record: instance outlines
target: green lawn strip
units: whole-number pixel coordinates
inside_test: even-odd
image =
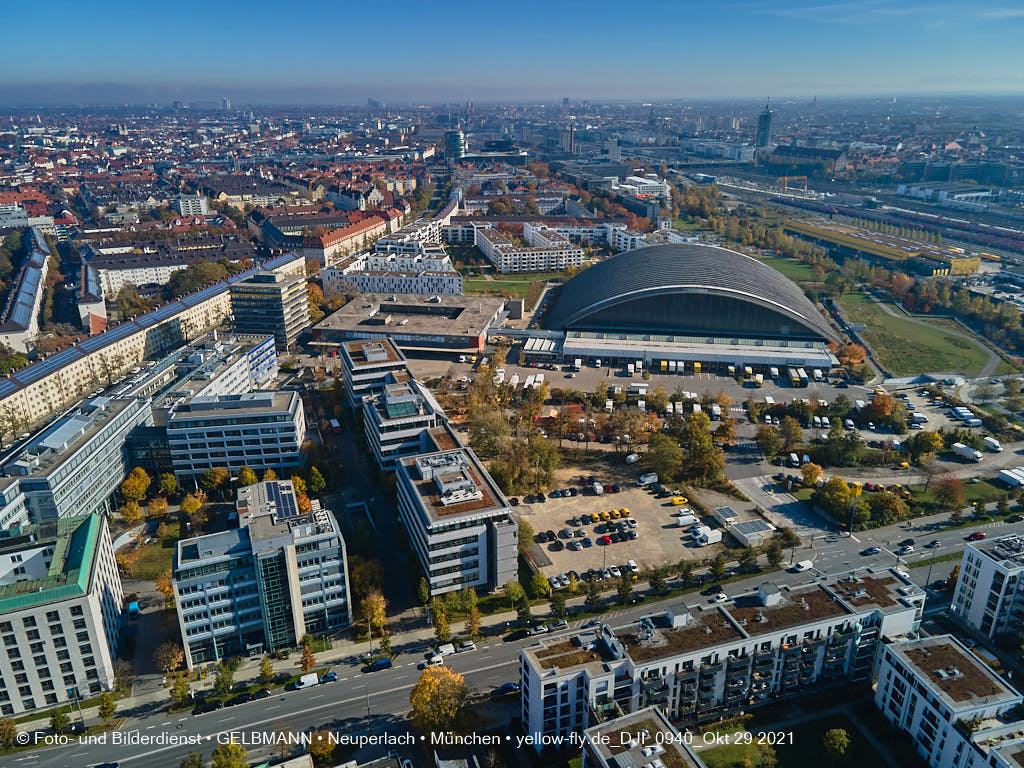
[[[161,539],[155,539],[148,544],[142,545],[139,559],[132,573],[133,578],[156,581],[162,574],[171,571],[173,558],[179,534],[179,522],[167,522],[167,534]]]
[[[763,262],[793,281],[798,283],[813,282],[818,281],[813,268],[809,265],[794,259],[775,256],[777,257],[770,257],[762,258]]]
[[[977,375],[988,359],[988,350],[978,344],[948,333],[943,328],[932,325],[922,325],[904,318],[891,316],[860,293],[846,293],[839,299],[850,322],[864,324],[867,329],[861,333],[881,364],[894,375],[908,375],[931,371],[957,371],[969,376]]]

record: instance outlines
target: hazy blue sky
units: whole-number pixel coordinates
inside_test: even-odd
[[[168,3],[117,0],[4,4],[6,34],[0,52],[0,100],[19,100],[11,94],[67,94],[67,98],[120,88],[135,99],[223,94],[238,101],[299,102],[362,101],[368,96],[405,101],[532,99],[688,98],[926,92],[1024,91],[1024,2],[922,2],[918,0],[851,0],[847,2],[806,2],[799,0],[640,0],[546,0],[413,2],[409,0],[304,0],[294,3],[229,0]]]

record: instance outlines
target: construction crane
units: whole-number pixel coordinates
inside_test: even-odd
[[[790,183],[796,183],[798,189],[805,191],[808,189],[806,176],[785,176],[777,178],[776,185],[780,190],[785,191],[790,188]]]

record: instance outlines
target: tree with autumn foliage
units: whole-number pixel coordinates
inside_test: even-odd
[[[153,478],[141,467],[134,467],[122,483],[120,487],[120,491],[123,498],[129,501],[134,501],[139,502],[145,497]]]
[[[468,687],[463,677],[445,664],[426,668],[410,694],[414,723],[420,731],[448,731],[454,726],[468,699]]]

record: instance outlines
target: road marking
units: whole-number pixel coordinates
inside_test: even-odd
[[[317,699],[322,698],[326,695],[324,694],[320,694],[316,695],[312,695],[307,698],[312,699]]]
[[[156,727],[156,724],[154,724],[146,726],[146,730],[151,729]]]
[[[171,723],[171,721],[166,721],[162,723],[160,724],[162,725],[170,725]]]
[[[277,704],[279,705],[277,705],[266,707],[267,711],[272,710],[280,708],[281,705]]]

